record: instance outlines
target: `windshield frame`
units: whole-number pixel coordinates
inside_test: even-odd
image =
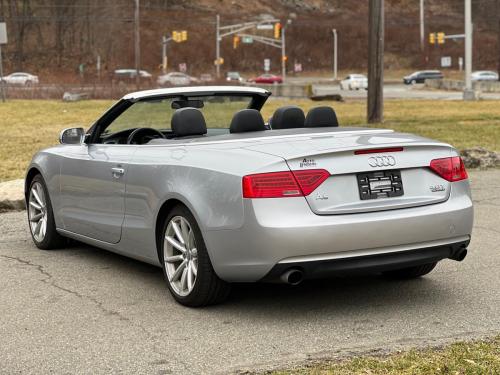
[[[229,90],[225,91],[208,91],[202,91],[183,93],[182,92],[169,94],[155,95],[134,99],[123,98],[120,100],[101,116],[91,127],[87,132],[84,143],[89,144],[96,143],[100,143],[101,136],[109,125],[132,105],[137,102],[142,101],[155,101],[165,99],[179,98],[192,99],[198,97],[216,96],[235,97],[239,96],[246,97],[250,97],[251,99],[247,107],[249,109],[255,109],[260,111],[267,99],[272,94],[269,92],[265,93],[247,92],[237,92]]]

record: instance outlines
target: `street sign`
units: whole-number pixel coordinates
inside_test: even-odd
[[[264,70],[265,72],[269,72],[270,70],[270,61],[271,63],[270,59],[264,59]]]
[[[218,60],[216,58],[214,61],[214,65],[222,65],[224,64],[224,60],[221,56]]]
[[[242,38],[242,43],[249,44],[253,43],[253,38],[250,36],[245,36],[243,37]]]
[[[445,57],[441,57],[441,67],[451,67],[452,63],[452,58],[449,56],[443,56]]]
[[[187,70],[187,64],[185,63],[180,63],[179,66],[179,71],[185,73]]]
[[[274,27],[273,24],[258,24],[257,27],[258,30],[273,30]]]
[[[295,63],[294,66],[294,72],[299,73],[297,72],[302,72],[302,64],[300,63]]]
[[[0,44],[7,44],[7,36],[6,23],[0,22]]]

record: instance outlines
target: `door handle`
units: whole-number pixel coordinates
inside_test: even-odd
[[[125,172],[126,171],[122,168],[115,167],[111,168],[111,169],[113,177],[118,178],[124,174]]]

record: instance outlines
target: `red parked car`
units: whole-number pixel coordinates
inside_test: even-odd
[[[280,76],[275,75],[271,74],[263,74],[255,78],[249,80],[250,82],[261,83],[273,84],[276,83],[282,83],[283,81],[282,77]]]

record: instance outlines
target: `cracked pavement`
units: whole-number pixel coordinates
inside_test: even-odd
[[[160,269],[82,244],[55,251],[40,251],[31,243],[24,211],[0,214],[0,367],[2,373],[145,373],[150,374],[207,373],[224,373],[284,366],[314,359],[444,344],[453,340],[485,337],[500,334],[500,170],[470,172],[475,206],[475,225],[468,257],[461,263],[445,259],[428,277],[410,281],[389,281],[375,277],[342,278],[304,283],[296,287],[272,284],[236,285],[229,301],[223,305],[200,309],[189,309],[176,304],[168,293]]]

